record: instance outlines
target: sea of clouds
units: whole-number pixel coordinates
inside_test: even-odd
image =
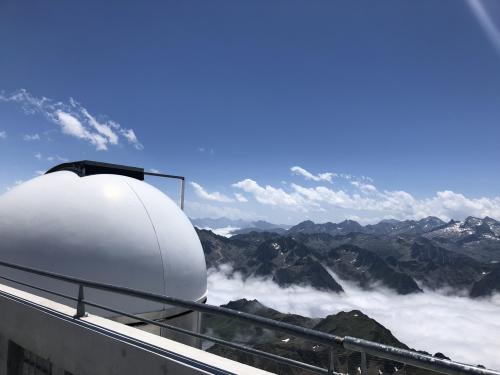
[[[223,236],[227,238],[229,238],[233,236],[233,232],[240,229],[240,228],[237,227],[227,226],[226,227],[218,228],[214,228],[206,227],[200,228],[204,230],[209,230],[216,234],[216,235]]]
[[[412,348],[432,353],[441,352],[457,361],[472,364],[481,364],[489,368],[500,369],[500,294],[488,299],[474,300],[465,296],[449,295],[442,291],[427,291],[419,294],[399,295],[385,288],[379,287],[369,291],[363,290],[352,283],[336,278],[345,290],[342,294],[320,291],[310,287],[298,286],[283,288],[269,279],[253,278],[245,280],[239,275],[231,276],[231,267],[223,266],[218,269],[210,269],[208,273],[208,302],[217,306],[239,298],[256,299],[267,306],[283,312],[318,318],[343,311],[360,310],[383,325],[392,332],[394,336]]]

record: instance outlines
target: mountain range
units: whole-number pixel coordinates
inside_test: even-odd
[[[289,228],[271,225],[252,226],[230,238],[219,236],[208,230],[197,230],[205,252],[208,267],[217,267],[223,264],[229,264],[244,277],[263,277],[272,279],[281,286],[301,284],[336,293],[343,292],[339,279],[352,281],[366,290],[380,286],[391,289],[400,294],[419,293],[424,289],[446,289],[459,293],[467,292],[473,297],[484,297],[500,290],[500,222],[488,217],[482,219],[469,217],[463,221],[451,221],[447,223],[435,217],[428,217],[421,220],[385,220],[373,225],[363,225],[351,220],[335,223],[318,224],[311,221],[305,221]]]
[[[291,227],[291,225],[279,224],[273,224],[263,220],[250,221],[238,219],[236,220],[222,217],[220,218],[192,218],[190,219],[193,225],[199,228],[203,228],[204,229],[209,228],[213,230],[225,228],[232,228],[231,234],[235,234],[246,233],[254,231],[274,231],[280,233],[285,231]]]

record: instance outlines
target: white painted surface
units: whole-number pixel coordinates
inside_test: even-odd
[[[14,188],[0,197],[0,260],[77,277],[195,301],[206,296],[206,267],[202,248],[195,230],[186,216],[171,199],[154,187],[142,181],[119,175],[95,175],[82,178],[69,171],[60,171],[35,178]],[[142,313],[161,310],[163,306],[142,300],[90,290],[86,296],[90,300],[133,313]],[[1,268],[1,273],[50,289],[76,296],[76,287],[40,277]]]
[[[83,326],[73,319],[67,319],[75,315],[75,309],[17,289],[0,284],[0,375],[7,375],[7,342],[11,340],[41,357],[51,361],[55,367],[80,375],[116,375],[149,374],[153,375],[176,374],[180,375],[201,374],[211,374],[215,371],[201,370],[197,364],[186,364],[185,358],[231,373],[246,375],[270,375],[271,373],[248,366],[195,348],[94,315],[80,319],[90,326]],[[134,343],[134,339],[173,354],[165,355],[151,351]],[[13,300],[10,296],[31,302],[26,304]],[[58,314],[49,314],[40,308],[48,309]]]

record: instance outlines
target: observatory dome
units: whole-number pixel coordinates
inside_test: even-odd
[[[199,302],[206,298],[207,286],[205,259],[199,239],[190,221],[179,207],[161,191],[141,180],[117,174],[98,174],[81,177],[72,171],[61,170],[38,177],[17,186],[0,197],[0,260],[66,275]],[[134,314],[139,314],[169,310],[166,306],[148,301],[85,288],[85,299]],[[0,267],[0,275],[5,275],[32,284],[76,296],[77,286]]]

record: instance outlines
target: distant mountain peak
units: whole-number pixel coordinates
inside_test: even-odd
[[[482,224],[483,220],[480,218],[479,218],[472,216],[468,216],[464,221],[463,223],[466,225],[473,226],[477,226]]]
[[[316,223],[311,220],[306,220],[301,222],[300,223],[296,225],[299,226],[307,226],[316,225]]]
[[[418,222],[425,223],[435,223],[439,225],[445,224],[445,222],[439,218],[434,216],[429,216],[424,218],[423,218],[418,221]]]
[[[401,220],[393,219],[384,219],[379,222],[380,223],[384,223],[393,224],[401,222],[399,221]]]
[[[351,219],[345,219],[345,220],[339,223],[339,225],[342,224],[356,224],[361,225],[358,222]]]

